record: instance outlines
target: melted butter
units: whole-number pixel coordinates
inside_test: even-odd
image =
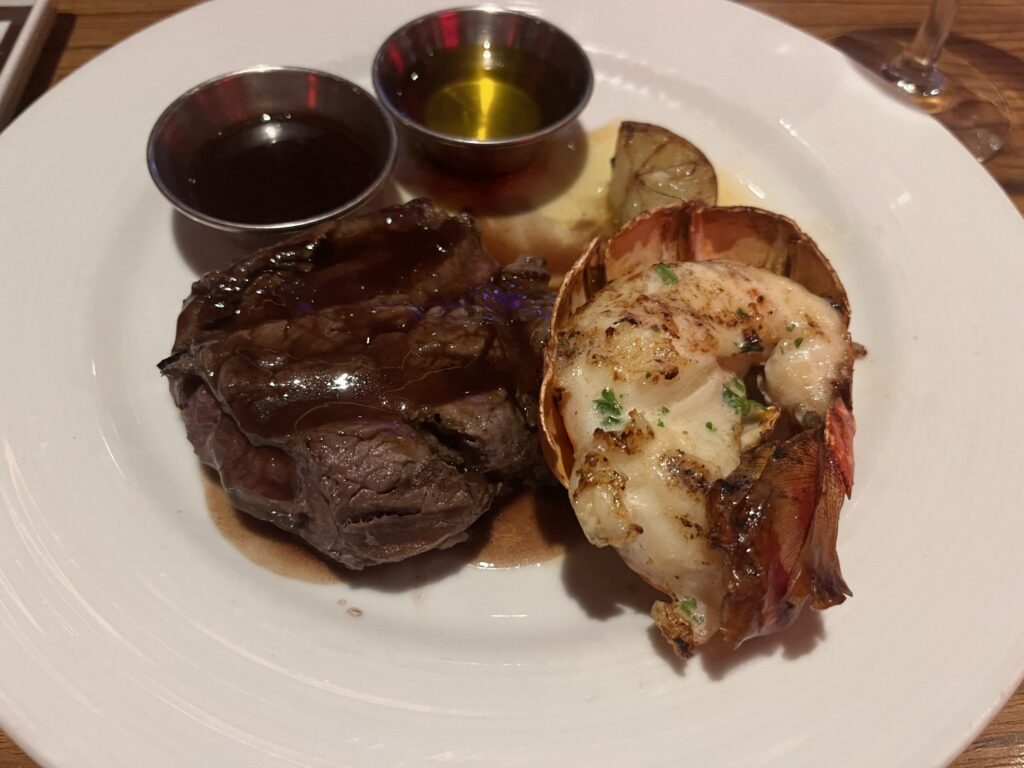
[[[725,173],[716,167],[716,174],[718,185],[718,206],[746,206],[764,208],[767,196],[765,191],[754,182],[734,173]]]
[[[431,95],[425,107],[425,122],[429,128],[442,133],[481,140],[496,139],[532,133],[541,127],[541,114],[537,104],[525,90],[486,73],[445,85]]]
[[[589,132],[584,136],[586,161],[572,185],[561,195],[545,205],[537,212],[566,228],[574,229],[581,220],[596,219],[603,225],[610,225],[610,212],[606,199],[611,176],[611,163],[621,121],[614,121]]]
[[[560,285],[562,276],[580,256],[595,237],[610,234],[613,229],[607,194],[611,174],[610,161],[613,156],[619,125],[618,120],[588,133],[573,146],[566,143],[541,159],[534,173],[557,173],[564,153],[574,152],[583,154],[583,161],[574,180],[561,194],[531,210],[520,214],[501,216],[482,216],[477,219],[486,247],[501,262],[511,261],[520,253],[531,253],[545,257],[552,272],[552,287]]]
[[[439,47],[407,73],[408,79],[402,84],[403,98],[411,113],[421,119],[431,129],[440,133],[479,140],[497,139],[532,133],[567,113],[572,107],[570,100],[573,90],[565,81],[565,76],[545,59],[522,49],[505,46],[495,40],[478,45],[463,45]]]
[[[423,196],[430,197],[437,206],[451,213],[467,212],[473,216],[481,232],[485,248],[500,264],[507,264],[524,252],[545,258],[554,277],[553,286],[559,285],[562,275],[581,254],[594,237],[612,232],[611,215],[607,201],[610,167],[620,122],[614,121],[586,134],[574,123],[546,145],[536,159],[523,169],[498,178],[466,178],[453,175],[414,155],[403,155],[394,173],[402,194],[409,199]]]
[[[497,178],[463,178],[450,174],[415,156],[403,155],[394,171],[399,190],[406,200],[424,196],[449,213],[471,213],[480,229],[485,247],[500,264],[507,264],[525,252],[545,258],[553,275],[552,288],[560,285],[562,276],[597,236],[611,234],[613,227],[607,196],[616,141],[621,121],[616,120],[585,133],[575,124],[551,141],[531,164],[517,172]],[[769,196],[764,189],[744,175],[715,167],[718,183],[718,205],[764,207]]]

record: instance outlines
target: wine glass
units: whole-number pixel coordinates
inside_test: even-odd
[[[992,82],[967,61],[943,49],[961,0],[932,0],[927,16],[909,43],[903,40],[899,30],[879,29],[847,33],[833,39],[831,43],[855,60],[893,85],[895,89],[937,119],[959,139],[980,162],[988,160],[1005,145],[1010,129],[1009,111],[1004,97]]]

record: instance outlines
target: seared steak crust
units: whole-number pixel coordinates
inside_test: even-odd
[[[160,364],[200,461],[214,468],[237,508],[297,535],[324,554],[353,569],[397,560],[463,540],[465,531],[503,491],[522,481],[542,481],[548,476],[536,438],[536,401],[551,300],[547,270],[541,260],[525,258],[502,270],[482,249],[476,228],[468,217],[448,217],[421,200],[328,226],[255,255],[227,269],[206,274],[195,283],[179,317],[172,354]]]

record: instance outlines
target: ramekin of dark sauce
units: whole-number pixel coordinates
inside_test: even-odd
[[[189,90],[169,105],[154,125],[147,146],[147,165],[157,187],[181,213],[196,221],[223,230],[238,232],[296,231],[357,209],[385,183],[395,162],[397,143],[393,123],[374,98],[361,87],[332,74],[304,68],[261,66],[218,76]]]

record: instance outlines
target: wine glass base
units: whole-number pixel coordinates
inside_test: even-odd
[[[1010,113],[1003,95],[986,76],[964,59],[944,50],[936,69],[927,70],[901,56],[914,31],[902,29],[875,29],[846,33],[832,39],[830,43],[871,72],[892,84],[895,90],[936,118],[962,142],[978,161],[984,162],[997,153],[1006,143],[1011,127]]]

